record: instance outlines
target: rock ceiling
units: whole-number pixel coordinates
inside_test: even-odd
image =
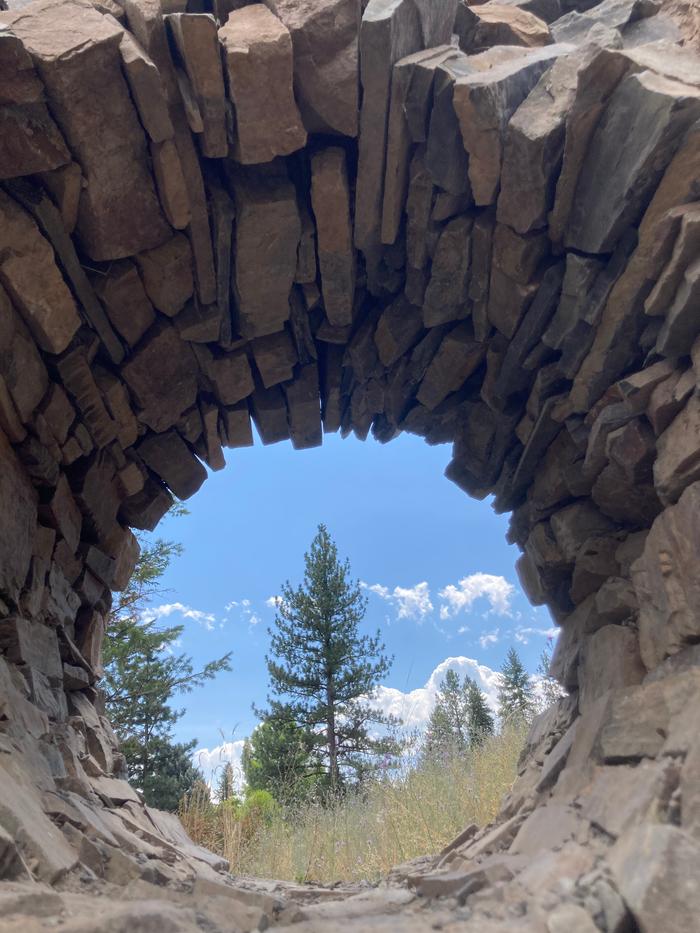
[[[51,882],[95,865],[95,845],[110,883],[135,877],[147,836],[187,858],[176,827],[145,811],[129,785],[99,696],[100,647],[113,590],[125,586],[139,550],[131,529],[153,529],[174,500],[193,495],[229,449],[253,444],[251,421],[264,445],[289,439],[296,449],[320,444],[325,430],[388,441],[403,430],[454,446],[447,476],[473,497],[493,496],[496,509],[512,512],[510,538],[522,548],[518,573],[532,602],[548,605],[562,628],[552,669],[572,695],[531,736],[530,755],[494,836],[467,838],[453,851],[464,872],[507,847],[512,858],[562,844],[552,825],[606,837],[616,886],[641,930],[691,928],[692,921],[665,926],[631,878],[642,872],[652,887],[669,860],[633,861],[641,842],[657,855],[676,845],[698,859],[698,744],[681,713],[699,697],[694,646],[700,639],[700,61],[688,38],[698,34],[692,4],[627,1],[510,0],[471,7],[451,0],[327,0],[267,0],[266,4],[199,0],[0,0],[0,160],[0,875]],[[631,823],[611,809],[622,768],[635,792]],[[644,843],[628,828],[657,807]],[[421,892],[447,891],[439,877]]]

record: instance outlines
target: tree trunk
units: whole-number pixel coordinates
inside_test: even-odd
[[[329,755],[329,774],[331,790],[335,793],[337,789],[339,781],[339,775],[337,753],[337,739],[335,727],[334,690],[333,689],[332,678],[329,678],[326,690],[327,706],[328,711],[327,716],[327,740]]]

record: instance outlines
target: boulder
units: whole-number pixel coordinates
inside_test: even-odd
[[[631,686],[641,683],[647,671],[640,656],[639,639],[634,629],[616,625],[605,625],[595,632],[584,637],[580,646],[578,680],[579,686],[579,708],[583,712],[597,699],[608,691]]]
[[[304,125],[308,133],[330,133],[353,137],[358,133],[358,39],[360,24],[360,4],[355,0],[265,0],[266,4],[288,29],[291,35],[294,60],[294,90]]]
[[[530,12],[517,5],[497,2],[489,2],[475,6],[469,6],[465,1],[458,4],[455,28],[461,50],[472,55],[497,45],[510,46],[535,47],[546,45],[552,42],[549,29],[546,23]]]
[[[5,596],[17,602],[29,569],[32,553],[37,517],[37,496],[29,479],[4,435],[0,431],[0,500],[4,531],[0,544],[0,589]]]
[[[75,301],[56,264],[54,252],[50,244],[41,234],[34,220],[6,193],[0,191],[0,281],[41,349],[57,354],[65,350],[81,323]]]
[[[639,605],[639,628],[642,657],[648,669],[652,670],[665,658],[678,652],[686,645],[696,642],[699,632],[696,608],[700,597],[700,580],[694,560],[700,510],[700,483],[695,483],[684,492],[677,504],[665,509],[655,520],[645,542],[642,555],[632,566],[632,578]]]
[[[700,478],[700,395],[694,394],[689,399],[685,406],[657,440],[657,455],[653,468],[654,485],[661,501],[667,505],[676,502],[686,487]]]
[[[457,391],[478,367],[484,358],[485,352],[484,345],[475,340],[472,329],[469,324],[465,323],[456,326],[446,335],[426,371],[416,397],[419,402],[432,410],[452,392]]]
[[[264,387],[268,389],[272,386],[292,379],[294,368],[298,360],[297,354],[290,335],[286,329],[277,333],[258,338],[251,342],[251,350]]]
[[[485,52],[468,63],[474,72],[454,81],[453,106],[458,118],[464,146],[469,156],[469,175],[475,203],[481,207],[496,202],[500,184],[501,165],[507,124],[516,109],[528,95],[541,76],[559,55],[567,51],[566,47],[550,46],[542,49],[524,50],[504,56],[502,46]]]
[[[20,40],[6,24],[0,24],[0,131],[0,178],[9,178],[41,172],[49,172],[69,162],[71,157],[64,140],[47,107],[43,85],[36,73],[30,56]]]
[[[155,320],[154,309],[146,293],[140,277],[134,264],[127,260],[111,263],[105,274],[92,277],[92,282],[96,292],[103,304],[112,324],[129,346],[134,347]]]
[[[167,324],[158,324],[152,329],[134,354],[122,367],[121,376],[131,391],[140,410],[137,417],[154,431],[161,432],[173,426],[183,412],[193,404],[197,394],[197,363],[189,345],[179,338],[174,327]]]
[[[118,259],[156,246],[168,238],[170,229],[161,211],[148,163],[146,140],[123,75],[120,48],[123,31],[114,20],[103,16],[86,0],[42,0],[18,11],[10,17],[13,32],[23,40],[46,87],[51,106],[72,153],[81,166],[86,181],[80,199],[76,232],[83,249],[94,260]]]
[[[138,454],[150,469],[155,472],[179,499],[187,499],[199,489],[206,478],[206,470],[174,429],[161,434],[148,434],[139,443],[136,449]]]
[[[223,50],[229,96],[234,106],[236,119],[236,133],[233,148],[234,157],[243,164],[267,163],[279,155],[287,155],[305,146],[307,136],[293,93],[293,52],[290,32],[281,21],[262,4],[257,3],[232,11],[226,24],[219,29],[219,37]]]
[[[296,378],[283,386],[287,403],[289,431],[293,447],[298,450],[322,445],[321,408],[319,389],[318,368],[314,362],[301,368]]]
[[[670,917],[678,930],[691,928],[700,905],[700,886],[697,881],[700,868],[700,846],[677,826],[645,823],[631,830],[620,839],[610,853],[608,859],[616,885],[642,933],[648,933],[668,926]]]
[[[451,219],[444,227],[437,242],[431,267],[430,276],[423,301],[423,320],[425,327],[432,327],[467,317],[470,311],[469,294],[471,259],[471,234],[473,223],[472,217],[464,215]]]

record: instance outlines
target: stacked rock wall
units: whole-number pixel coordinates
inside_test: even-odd
[[[552,669],[570,695],[534,726],[519,779],[496,829],[466,836],[437,864],[409,877],[422,896],[470,895],[517,876],[513,903],[556,888],[548,850],[569,850],[574,905],[602,930],[623,930],[611,917],[646,930],[690,928],[681,909],[647,894],[662,888],[697,906],[698,891],[679,865],[700,863],[698,742],[692,721],[700,696],[700,389],[700,66],[694,5],[643,0],[514,0],[471,7],[458,0],[267,0],[266,5],[223,0],[1,0],[0,26],[0,876],[53,882],[83,876],[190,884],[219,863],[186,846],[166,817],[147,812],[130,786],[99,695],[100,651],[113,591],[125,587],[139,551],[132,529],[153,529],[174,500],[189,498],[224,461],[222,449],[253,444],[252,421],[264,445],[290,439],[295,449],[319,445],[325,430],[388,441],[404,430],[454,447],[446,475],[473,497],[494,496],[496,510],[512,512],[510,539],[522,548],[517,571],[532,602],[547,605],[561,627]]]

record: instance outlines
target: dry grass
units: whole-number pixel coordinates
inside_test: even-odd
[[[370,783],[361,794],[348,794],[331,804],[309,803],[292,811],[277,808],[263,820],[239,819],[230,807],[209,805],[204,799],[187,801],[180,813],[191,838],[223,855],[231,862],[231,872],[298,881],[378,880],[395,865],[419,855],[437,852],[469,823],[486,824],[496,816],[502,797],[515,779],[517,761],[524,738],[522,731],[510,730],[489,740],[484,746],[465,757],[436,762],[424,762],[400,775]]]

